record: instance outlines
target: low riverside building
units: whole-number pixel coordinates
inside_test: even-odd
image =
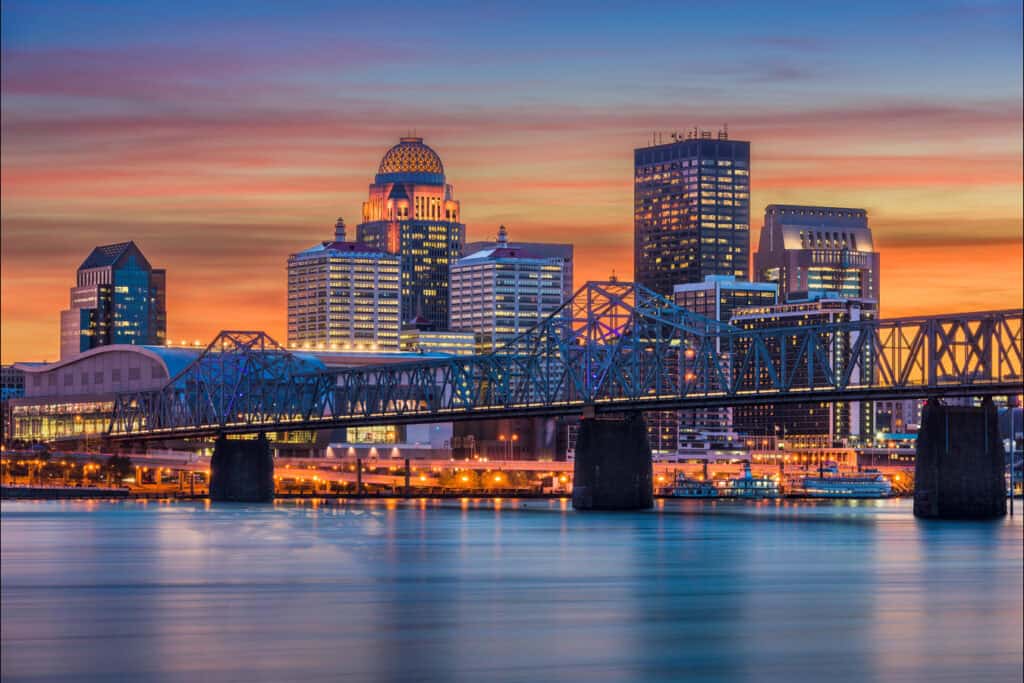
[[[17,363],[14,368],[24,373],[24,397],[10,399],[11,440],[24,443],[42,442],[69,437],[81,437],[83,441],[99,438],[109,425],[116,395],[121,392],[141,391],[159,388],[198,356],[201,349],[122,344],[113,344],[88,350],[76,356],[53,363]]]

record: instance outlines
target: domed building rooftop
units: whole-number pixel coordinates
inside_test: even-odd
[[[407,182],[429,184],[445,184],[443,164],[438,154],[430,147],[423,143],[422,137],[400,137],[400,142],[388,150],[381,160],[375,180],[378,184],[385,183]]]

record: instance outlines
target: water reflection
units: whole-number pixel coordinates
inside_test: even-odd
[[[565,501],[415,500],[364,503],[282,501],[272,506],[86,502],[4,503],[2,510],[2,672],[4,681],[29,680],[482,680],[609,681],[866,679],[1019,680],[1021,675],[1022,577],[1021,521],[975,524],[917,523],[903,501],[867,505],[670,501],[654,512],[637,514],[574,514]]]

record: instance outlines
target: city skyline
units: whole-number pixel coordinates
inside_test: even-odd
[[[632,277],[632,150],[651,143],[651,132],[729,125],[731,137],[752,141],[751,242],[756,245],[765,205],[775,202],[867,208],[885,272],[881,295],[883,317],[947,310],[980,310],[1021,305],[1021,147],[1019,5],[908,5],[871,19],[834,9],[808,13],[784,7],[762,14],[739,3],[747,17],[725,36],[743,49],[717,52],[707,36],[635,52],[629,41],[668,33],[659,21],[612,10],[588,13],[551,9],[551,20],[574,21],[563,42],[514,10],[472,10],[451,18],[453,29],[486,19],[461,41],[428,49],[405,43],[381,48],[369,16],[349,7],[342,23],[288,17],[258,6],[249,11],[184,6],[172,15],[145,7],[44,13],[29,5],[5,4],[3,28],[3,362],[56,359],[59,343],[54,321],[65,304],[67,278],[91,247],[132,239],[168,272],[169,338],[207,341],[224,327],[263,329],[285,339],[286,256],[320,240],[339,214],[355,225],[369,175],[394,139],[409,132],[425,137],[445,160],[447,174],[463,206],[468,241],[490,239],[502,222],[520,239],[576,243],[575,286],[592,279]],[[928,65],[912,58],[927,40],[945,48]],[[502,55],[512,34],[531,54]],[[715,9],[686,9],[686,19],[715,19]],[[903,47],[890,39],[913,24],[915,32]],[[278,40],[271,46],[257,40],[272,23]],[[130,37],[144,26],[152,46]],[[842,21],[845,38],[827,30]]]

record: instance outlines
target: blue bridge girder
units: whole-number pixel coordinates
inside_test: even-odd
[[[1024,313],[1021,309],[747,330],[701,317],[634,283],[590,282],[545,321],[494,352],[484,355],[435,358],[362,367],[327,367],[308,354],[286,350],[263,332],[222,331],[197,359],[158,390],[119,394],[107,435],[113,439],[169,439],[228,433],[322,429],[372,424],[418,423],[532,415],[573,415],[773,403],[792,403],[1021,394],[1024,374]]]

